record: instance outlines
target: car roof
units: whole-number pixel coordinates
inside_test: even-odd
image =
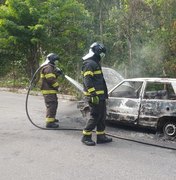
[[[126,81],[142,81],[157,82],[176,82],[176,78],[163,78],[153,77],[155,78],[148,77],[145,77],[141,78],[135,78],[123,79]]]

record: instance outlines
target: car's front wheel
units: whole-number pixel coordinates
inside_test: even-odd
[[[163,130],[164,136],[168,138],[172,138],[176,137],[176,122],[170,121],[168,121],[168,123],[167,121],[163,127]]]

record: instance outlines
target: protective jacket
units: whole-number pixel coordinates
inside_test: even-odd
[[[58,81],[57,83],[57,78],[58,76],[56,72],[56,66],[50,63],[49,63],[45,65],[44,66],[41,71],[41,76],[42,82],[41,87],[41,91],[43,95],[50,94],[57,94],[59,85]]]
[[[95,96],[95,95],[99,96],[100,101],[101,100],[104,100],[108,98],[108,95],[106,83],[103,76],[102,70],[98,59],[97,61],[96,58],[92,57],[91,58],[84,60],[83,63],[82,69],[83,81],[84,95],[89,97],[90,96]]]

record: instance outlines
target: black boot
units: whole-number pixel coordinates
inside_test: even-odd
[[[54,122],[57,123],[60,121],[57,119],[55,119]]]
[[[97,135],[97,144],[106,143],[112,142],[112,138],[108,138],[105,134],[100,134],[102,135]]]
[[[46,128],[58,128],[60,126],[54,122],[48,122],[50,123],[46,123]]]
[[[95,146],[95,142],[91,139],[91,135],[85,135],[83,136],[81,141],[86,145],[91,146]]]

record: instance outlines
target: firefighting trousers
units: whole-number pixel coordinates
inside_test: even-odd
[[[55,119],[56,114],[58,105],[58,99],[56,94],[50,94],[46,95],[42,95],[44,96],[44,99],[46,107],[46,122],[53,122]]]
[[[89,132],[93,131],[92,130],[96,128],[96,131],[99,132],[104,132],[105,128],[106,111],[106,101],[104,100],[100,100],[99,104],[97,105],[90,103],[89,102],[90,112],[90,117],[86,124],[85,129],[84,127],[84,131]]]

